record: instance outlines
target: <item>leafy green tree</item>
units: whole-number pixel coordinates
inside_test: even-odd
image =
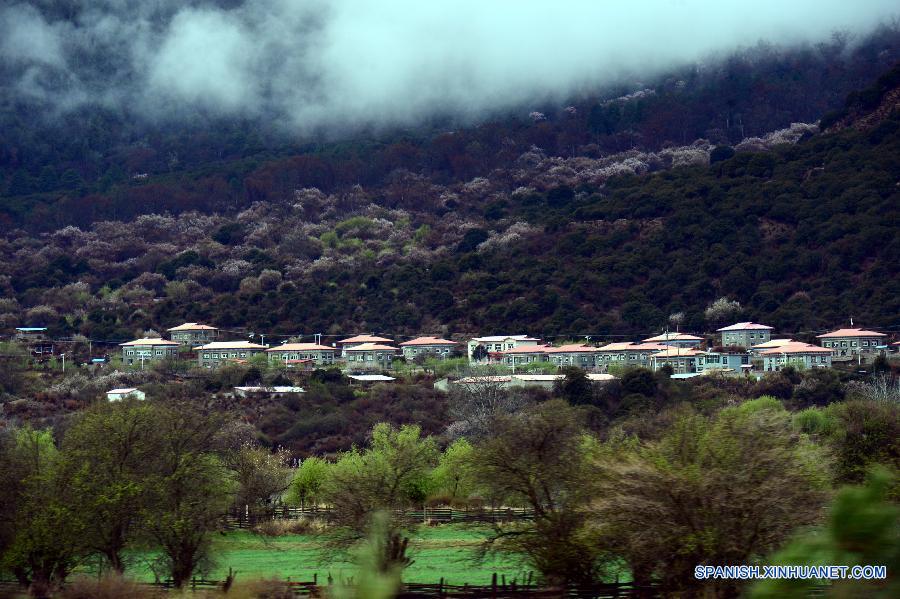
[[[3,492],[9,502],[4,504],[13,525],[11,532],[7,527],[6,547],[2,557],[2,566],[14,574],[19,582],[29,587],[32,597],[48,597],[53,588],[61,584],[87,554],[88,550],[83,541],[84,522],[78,510],[78,500],[61,464],[60,454],[49,431],[39,431],[26,427],[16,431],[3,465],[9,469],[4,475],[4,482],[12,486]]]
[[[527,506],[534,510],[534,520],[514,525],[495,527],[482,551],[494,550],[522,555],[550,582],[589,582],[597,578],[602,564],[596,546],[592,543],[587,532],[593,478],[589,470],[588,447],[583,437],[578,412],[562,400],[552,400],[531,407],[517,414],[498,415],[493,422],[493,434],[481,441],[472,455],[472,467],[476,481],[492,497],[509,503]]]
[[[222,515],[233,502],[236,487],[233,476],[215,450],[217,436],[223,424],[223,416],[205,412],[191,403],[172,403],[160,407],[155,415],[158,433],[157,450],[150,463],[146,484],[147,501],[143,513],[143,527],[151,542],[161,548],[162,563],[177,588],[181,588],[199,568],[210,559],[211,535],[220,527]]]
[[[900,507],[890,497],[891,488],[896,488],[896,471],[892,472],[884,467],[876,466],[870,471],[865,485],[842,488],[832,502],[825,525],[796,536],[766,562],[779,565],[875,565],[886,566],[889,579],[880,581],[850,580],[832,581],[825,591],[825,597],[895,597],[900,595],[900,579],[895,575],[900,569]],[[815,580],[768,580],[759,582],[752,587],[750,596],[756,598],[796,597],[809,596],[820,582]]]
[[[250,443],[246,443],[238,449],[226,453],[225,464],[233,474],[237,487],[234,503],[236,507],[250,509],[255,512],[269,509],[289,487],[291,473],[287,465],[288,455],[283,450],[273,453],[266,449]]]
[[[77,415],[73,424],[66,432],[63,441],[62,462],[72,486],[71,491],[77,498],[79,509],[86,515],[83,540],[92,551],[100,554],[115,571],[122,573],[126,566],[124,550],[139,535],[141,510],[146,507],[147,493],[146,485],[147,467],[158,451],[155,413],[151,405],[135,400],[127,400],[122,402],[100,403]]]
[[[659,440],[639,442],[620,438],[611,440],[597,458],[598,489],[594,506],[598,544],[627,562],[636,581],[642,584],[658,578],[665,593],[685,593],[693,595],[703,592],[694,576],[695,565],[749,563],[780,545],[795,528],[815,522],[829,490],[826,453],[792,429],[790,415],[776,399],[763,398],[725,409],[709,418],[681,408]],[[734,594],[738,590],[732,581],[719,581],[704,590],[716,596]]]
[[[432,496],[450,502],[466,501],[477,489],[471,465],[475,449],[465,438],[459,438],[449,445],[440,456],[437,467],[431,472],[429,485]]]
[[[370,446],[366,450],[355,449],[344,453],[332,467],[324,492],[324,499],[333,506],[333,518],[336,528],[331,540],[336,548],[346,548],[364,538],[371,525],[374,514],[380,511],[390,513],[421,504],[426,497],[429,473],[438,461],[439,452],[435,440],[430,437],[421,437],[420,426],[405,425],[397,429],[388,424],[380,423],[373,428]],[[391,517],[385,533],[390,537],[403,533],[411,526],[398,517]],[[384,570],[398,554],[387,552],[381,557]],[[403,543],[408,542],[408,536],[402,536]]]
[[[329,474],[329,462],[317,457],[310,457],[303,460],[297,469],[291,481],[286,499],[289,503],[298,504],[303,508],[308,504],[316,505],[320,499]]]
[[[554,394],[565,400],[570,404],[575,405],[584,405],[593,403],[593,391],[590,380],[584,370],[580,368],[571,366],[563,369],[561,372],[565,377],[554,385]]]

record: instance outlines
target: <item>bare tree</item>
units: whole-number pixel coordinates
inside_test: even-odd
[[[451,384],[449,403],[451,416],[454,421],[448,431],[453,436],[465,436],[470,439],[475,440],[486,436],[490,430],[490,424],[498,415],[515,413],[529,403],[529,398],[518,390],[508,388],[512,378],[508,375],[499,375],[492,369],[480,368],[471,370],[468,375],[461,378]]]
[[[894,402],[900,402],[900,377],[892,377],[886,374],[883,374],[875,377],[870,381],[853,381],[847,384],[848,395],[854,396],[859,398],[873,401]]]

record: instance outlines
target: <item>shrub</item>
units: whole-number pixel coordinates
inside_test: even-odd
[[[60,599],[146,599],[162,597],[162,593],[156,590],[119,576],[107,576],[100,579],[76,578],[67,583],[65,587],[59,595]]]

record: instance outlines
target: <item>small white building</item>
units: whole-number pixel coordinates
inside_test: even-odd
[[[129,398],[140,400],[145,400],[145,393],[135,388],[117,388],[106,392],[107,399],[110,401],[120,401]]]
[[[167,330],[171,340],[179,343],[179,344],[192,346],[205,344],[214,341],[218,335],[218,328],[194,322],[187,322]]]
[[[282,397],[298,395],[306,392],[302,387],[290,386],[240,386],[234,388],[234,395],[238,397],[258,396],[273,397]]]

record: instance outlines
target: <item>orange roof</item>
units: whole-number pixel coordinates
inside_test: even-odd
[[[760,352],[761,355],[791,354],[816,353],[825,353],[829,354],[833,351],[830,349],[817,346],[801,342],[792,341],[784,345]]]
[[[351,347],[344,349],[348,352],[357,351],[377,351],[381,350],[386,351],[397,351],[397,348],[395,347],[373,343],[362,343],[362,344]]]
[[[885,337],[885,334],[873,331],[856,328],[850,328],[848,329],[841,329],[817,336],[817,338],[851,337]]]
[[[766,349],[775,347],[779,347],[791,343],[796,343],[791,339],[772,339],[772,340],[762,343],[754,345],[750,348],[757,350],[762,349]]]
[[[614,342],[598,348],[598,351],[621,351],[633,349],[637,346],[631,342]]]
[[[370,335],[358,335],[337,342],[341,344],[358,343],[379,343],[386,342],[390,343],[394,340],[386,338]]]
[[[120,346],[179,346],[179,343],[158,338],[143,338],[120,344]]]
[[[268,352],[285,351],[335,351],[335,348],[314,343],[286,343],[282,345],[265,350]]]
[[[642,340],[646,343],[650,343],[660,341],[702,341],[704,338],[686,334],[680,333],[668,332],[649,338]]]
[[[169,331],[178,331],[201,330],[218,330],[218,328],[207,325],[200,324],[193,322],[189,322],[167,329]]]
[[[774,328],[769,326],[755,323],[751,322],[740,322],[735,324],[718,329],[718,331],[726,331],[749,330],[771,330]]]
[[[546,349],[547,353],[582,353],[595,352],[599,350],[599,348],[582,344],[571,344],[555,347],[549,347]]]
[[[413,339],[399,344],[401,346],[434,345],[457,345],[457,343],[452,341],[436,337],[425,336]]]

